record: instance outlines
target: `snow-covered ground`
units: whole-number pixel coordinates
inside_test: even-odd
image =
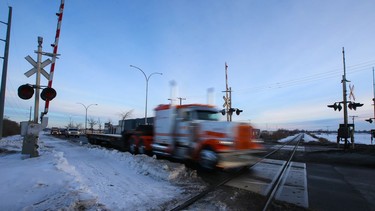
[[[6,153],[0,151],[0,169],[1,173],[0,186],[0,210],[66,210],[82,208],[89,210],[141,210],[173,208],[173,203],[186,197],[189,192],[204,188],[206,184],[197,177],[196,172],[186,168],[183,164],[175,163],[164,160],[156,160],[155,158],[142,155],[133,156],[131,154],[89,145],[82,146],[49,136],[41,134],[39,141],[39,150],[40,156],[35,158],[27,158],[21,154],[22,144],[22,137],[16,136],[5,138],[0,141],[0,149],[7,149]]]
[[[355,133],[354,136],[354,143],[363,144],[371,145],[371,134],[367,133]],[[318,137],[324,138],[332,142],[336,143],[337,137],[337,133],[322,133],[318,134],[314,134]],[[373,140],[373,144],[375,144],[375,140]]]
[[[373,140],[373,143],[371,143],[371,134],[367,133],[355,133],[354,136],[354,140],[356,144],[364,144],[371,145],[369,144],[375,144],[375,140]],[[336,143],[337,137],[337,133],[316,133],[315,136],[327,139],[329,141]],[[317,139],[305,133],[303,138],[305,142],[316,141],[317,141]],[[287,137],[283,139],[281,139],[277,142],[286,142],[292,139],[299,134],[295,134],[297,135]]]

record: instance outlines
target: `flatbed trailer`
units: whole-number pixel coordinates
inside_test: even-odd
[[[87,134],[87,138],[90,144],[96,145],[100,145],[112,147],[122,151],[128,151],[133,154],[150,154],[152,150],[151,148],[153,132],[153,125],[139,125],[135,130],[129,131],[125,131],[121,134]]]
[[[122,139],[122,135],[118,134],[87,134],[87,138],[90,144],[97,145],[101,145],[110,146],[116,148],[118,148],[125,151],[126,150],[125,147],[124,142]]]

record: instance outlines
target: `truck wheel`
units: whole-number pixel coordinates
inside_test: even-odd
[[[129,141],[129,151],[130,153],[135,155],[137,152],[137,147],[135,143],[135,140],[132,136]]]
[[[218,156],[216,152],[210,148],[205,148],[200,151],[199,165],[205,170],[212,171],[216,169],[216,165],[218,162]]]
[[[141,139],[138,144],[138,148],[136,149],[138,149],[138,153],[141,154],[146,154],[146,150],[142,139]]]

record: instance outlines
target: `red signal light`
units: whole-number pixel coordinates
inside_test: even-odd
[[[27,84],[23,84],[25,85],[21,85],[18,89],[18,96],[22,99],[26,100],[30,99],[33,95],[34,93],[34,89],[31,85]]]
[[[57,94],[55,90],[52,88],[48,87],[44,89],[43,89],[41,93],[41,96],[42,100],[46,101],[50,101],[55,98]]]

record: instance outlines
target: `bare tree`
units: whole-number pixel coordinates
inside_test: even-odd
[[[75,126],[73,121],[70,121],[66,127],[67,128],[74,128]]]
[[[75,128],[80,129],[84,128],[83,127],[83,124],[81,123],[77,123],[76,125],[75,123]]]
[[[91,116],[88,120],[88,123],[91,130],[93,133],[93,127],[99,122],[95,121]]]
[[[121,131],[122,133],[124,126],[124,122],[125,124],[124,120],[131,117],[133,113],[134,110],[133,109],[125,112],[120,113],[121,119],[122,117],[121,126]]]
[[[98,123],[99,131],[103,130],[102,129],[102,124],[100,118],[98,118],[97,123]]]

